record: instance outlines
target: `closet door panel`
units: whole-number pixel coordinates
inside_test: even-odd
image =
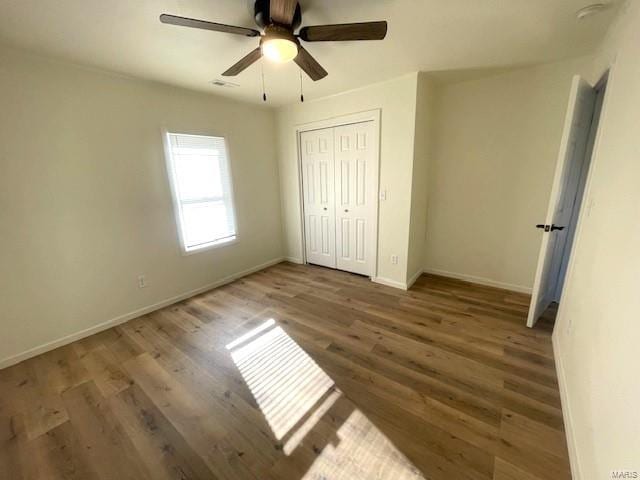
[[[305,243],[307,262],[332,268],[336,268],[335,194],[334,141],[334,133],[332,128],[301,133],[300,137],[301,159],[303,190],[303,203],[305,227]]]
[[[372,146],[373,122],[365,122],[335,128],[334,136],[335,140],[336,214],[336,230],[337,250],[336,264],[338,269],[365,275],[372,275],[375,252],[373,248],[375,231],[374,204],[377,200],[377,194],[374,190],[375,180],[373,173],[374,152]]]

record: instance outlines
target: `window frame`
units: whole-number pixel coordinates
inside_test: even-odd
[[[231,246],[237,244],[239,240],[239,228],[237,218],[234,183],[233,170],[228,140],[226,136],[215,133],[207,132],[187,133],[177,130],[162,129],[162,133],[165,156],[165,162],[166,172],[169,184],[179,245],[180,250],[183,256],[187,256],[215,249]],[[176,174],[174,166],[172,146],[171,145],[170,135],[194,136],[199,137],[213,137],[222,139],[225,147],[229,182],[229,201],[231,208],[231,212],[235,227],[235,236],[228,239],[223,239],[203,244],[199,246],[189,248],[186,244],[183,231],[182,214],[182,203],[179,197],[179,191],[176,184]],[[203,202],[191,202],[194,203],[205,203]]]

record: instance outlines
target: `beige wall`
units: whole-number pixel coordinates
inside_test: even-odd
[[[586,59],[577,60],[516,70],[491,77],[440,85],[437,96],[435,140],[433,158],[428,181],[429,201],[424,270],[528,292],[533,283],[541,236],[534,226],[544,220],[560,142],[572,76],[586,67]]]
[[[378,276],[402,286],[406,281],[411,198],[412,170],[414,155],[414,138],[416,107],[417,74],[411,74],[397,79],[338,95],[281,108],[277,113],[278,120],[280,179],[286,255],[297,260],[302,259],[301,220],[295,127],[302,124],[375,109],[381,109],[380,180],[380,190],[387,190],[387,199],[379,204]],[[390,259],[393,254],[400,256],[397,265],[392,264]]]
[[[26,351],[201,287],[282,256],[277,164],[274,143],[275,117],[272,111],[214,97],[55,63],[11,49],[0,49],[0,235],[0,363]],[[181,255],[166,174],[161,134],[162,127],[176,131],[224,135],[228,138],[234,179],[239,236],[238,244],[188,256]],[[137,275],[147,274],[148,288],[137,289]]]
[[[640,343],[640,225],[638,218],[640,208],[640,2],[628,2],[629,9],[612,31],[594,65],[594,78],[601,74],[603,68],[615,61],[609,83],[585,199],[586,206],[580,219],[564,292],[554,334],[554,344],[573,466],[574,478],[586,480],[610,478],[610,471],[628,469],[640,473],[640,360],[638,354]]]
[[[427,228],[426,221],[427,216],[428,198],[429,166],[432,161],[431,156],[433,151],[434,129],[437,120],[434,109],[437,90],[436,83],[425,72],[421,72],[418,76],[416,103],[415,134],[411,194],[411,202],[410,225],[407,267],[407,282],[410,283],[416,280],[424,268],[424,249]]]

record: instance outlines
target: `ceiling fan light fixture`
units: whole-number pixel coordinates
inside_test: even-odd
[[[262,52],[264,56],[270,60],[280,63],[285,63],[294,59],[298,54],[298,46],[294,41],[283,38],[274,38],[265,40],[262,44]]]
[[[264,35],[261,41],[261,50],[263,55],[270,60],[279,63],[285,63],[295,59],[298,54],[299,45],[297,40],[290,29],[274,24],[265,26]]]

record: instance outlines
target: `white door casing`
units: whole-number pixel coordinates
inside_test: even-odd
[[[335,233],[334,150],[334,134],[333,129],[307,131],[301,133],[300,139],[303,201],[305,232],[305,245],[307,262],[336,269]]]
[[[596,92],[588,83],[579,76],[575,76],[572,85],[561,144],[546,217],[545,225],[566,227],[570,222],[573,205],[571,193],[576,187],[575,183],[579,178],[579,171],[583,164],[594,110]],[[567,230],[546,231],[543,233],[527,322],[527,327],[533,327],[538,319],[553,300],[557,289],[558,271]]]
[[[374,125],[372,121],[334,127],[336,217],[336,263],[338,269],[364,275],[373,275],[373,264],[376,230],[376,222],[374,204],[377,200],[374,162],[373,133]]]

